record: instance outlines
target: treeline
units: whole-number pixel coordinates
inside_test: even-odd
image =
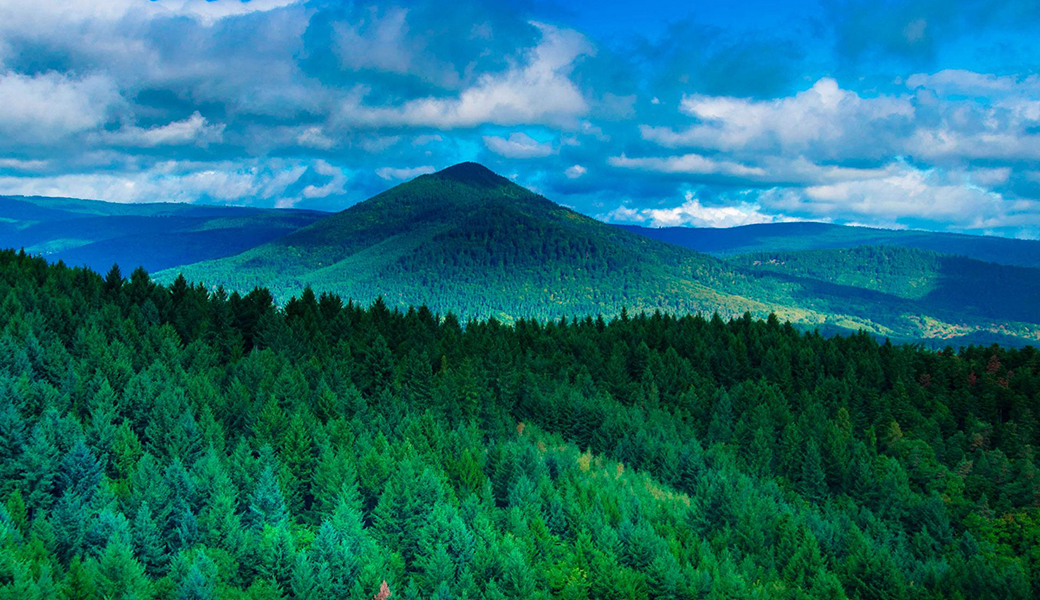
[[[97,274],[5,250],[0,264],[0,599],[387,598],[447,599],[624,598],[1030,598],[1040,596],[1040,484],[1037,463],[1040,352],[995,347],[936,352],[875,342],[867,335],[827,338],[769,320],[627,315],[614,319],[461,323],[422,308],[400,313],[379,302],[365,308],[308,290],[279,310],[266,290],[230,295],[178,280],[168,287],[153,284],[145,272]]]

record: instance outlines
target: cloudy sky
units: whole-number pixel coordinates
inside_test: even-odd
[[[339,210],[416,175],[466,160],[478,161],[560,203],[605,220],[651,225],[725,226],[794,219],[1040,238],[1040,3],[1030,0],[792,1],[779,8],[764,0],[700,3],[663,1],[521,0],[383,3],[291,0],[0,0],[0,194],[64,195],[121,202],[180,201]]]

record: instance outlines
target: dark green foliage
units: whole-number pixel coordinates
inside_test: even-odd
[[[778,321],[625,314],[616,320],[459,321],[420,309],[401,313],[379,302],[368,308],[306,294],[279,311],[265,291],[230,296],[181,281],[164,288],[136,275],[128,282],[0,251],[0,303],[4,316],[0,362],[0,598],[279,599],[374,598],[384,588],[395,598],[539,599],[544,598],[712,598],[859,599],[1032,598],[1040,594],[1040,483],[1035,449],[1040,439],[1035,401],[1040,390],[1040,353],[1031,348],[970,347],[957,352],[878,343],[866,334],[827,338]]]

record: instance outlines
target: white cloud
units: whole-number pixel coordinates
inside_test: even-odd
[[[335,194],[342,194],[345,190],[345,185],[347,181],[347,177],[342,170],[329,164],[323,160],[317,160],[313,166],[314,171],[320,175],[330,177],[329,181],[321,186],[308,185],[303,189],[302,194],[304,198],[323,198]]]
[[[50,163],[44,160],[27,160],[11,158],[0,158],[0,169],[6,169],[20,171],[40,171],[46,169]]]
[[[570,179],[576,179],[582,177],[587,171],[587,169],[581,165],[575,164],[565,170],[565,175]]]
[[[554,151],[551,143],[546,143],[539,142],[523,132],[516,132],[509,135],[508,139],[496,136],[484,136],[483,140],[485,144],[491,151],[508,158],[534,158],[550,156]]]
[[[166,161],[145,169],[100,173],[77,173],[37,176],[0,176],[0,187],[6,194],[86,198],[122,203],[143,202],[194,202],[201,199],[237,204],[248,204],[260,197],[276,201],[301,177],[306,168],[299,164],[280,160],[262,162],[252,161],[244,165],[234,162],[201,163]]]
[[[326,135],[321,126],[313,126],[304,128],[295,138],[297,144],[303,147],[325,150],[331,149],[337,143],[333,139]]]
[[[901,217],[918,217],[930,219],[976,219],[986,214],[995,215],[1002,210],[1002,199],[1000,195],[972,185],[945,181],[938,174],[911,168],[906,168],[886,178],[858,181],[852,181],[809,187],[804,190],[805,195],[822,207],[838,205],[845,212],[894,219]]]
[[[908,98],[884,96],[865,98],[839,87],[835,80],[823,77],[809,89],[790,97],[764,101],[696,94],[683,97],[681,111],[699,121],[681,132],[667,127],[641,126],[643,138],[667,147],[699,147],[725,151],[768,151],[792,155],[819,155],[827,157],[855,157],[876,155],[879,147],[878,136],[913,118],[913,106]],[[886,148],[883,139],[880,148]]]
[[[210,26],[223,19],[259,12],[266,12],[295,4],[301,0],[167,0],[140,2],[136,0],[106,0],[102,2],[91,0],[65,0],[61,2],[46,2],[32,3],[10,0],[0,3],[0,17],[9,24],[40,23],[44,21],[71,23],[81,23],[90,21],[113,22],[128,19],[151,19],[159,17],[189,17],[206,26]]]
[[[748,166],[729,161],[712,159],[696,154],[688,154],[662,158],[655,157],[629,158],[623,154],[620,156],[608,158],[608,164],[616,167],[674,174],[707,175],[717,175],[737,177],[763,176],[767,173],[761,168]]]
[[[435,168],[431,166],[420,166],[411,168],[403,168],[383,167],[376,170],[376,174],[381,178],[387,180],[403,180],[412,179],[421,175],[436,172]]]
[[[619,222],[645,223],[655,227],[695,226],[700,227],[727,227],[789,220],[784,217],[764,214],[757,205],[745,202],[730,205],[716,206],[704,206],[692,192],[687,192],[681,205],[669,208],[651,208],[637,209],[621,206],[606,215],[609,220]]]
[[[940,94],[959,93],[959,94],[988,95],[996,93],[1040,91],[1040,77],[1034,74],[1023,78],[1014,76],[1000,76],[956,69],[948,69],[931,74],[921,73],[913,74],[906,79],[906,86],[911,89],[924,88]]]
[[[346,124],[369,126],[426,126],[446,129],[474,127],[483,124],[513,125],[538,124],[561,126],[576,126],[578,121],[588,110],[588,103],[575,83],[568,78],[576,58],[593,53],[593,47],[577,32],[535,23],[542,35],[541,43],[526,53],[524,65],[514,65],[504,73],[488,73],[481,76],[474,85],[464,90],[456,97],[429,97],[410,100],[397,107],[373,107],[362,104],[366,90],[360,87],[341,106],[340,119]]]
[[[0,134],[7,139],[28,144],[51,143],[69,136],[98,128],[112,117],[117,107],[121,106],[123,101],[113,82],[102,74],[78,78],[53,72],[44,73],[33,76],[9,72],[0,75]]]
[[[107,142],[120,145],[154,148],[162,146],[192,145],[205,147],[212,143],[219,143],[223,141],[224,124],[211,124],[196,110],[191,116],[184,120],[172,122],[166,125],[146,129],[131,125],[125,125],[117,131],[103,136]]]
[[[978,230],[1034,224],[1040,220],[1040,201],[1020,199],[1015,200],[980,186],[977,180],[1002,176],[993,170],[944,171],[936,169],[919,169],[899,162],[883,177],[796,188],[777,188],[759,195],[759,202],[771,210],[826,219],[843,219],[863,223],[906,224],[906,220],[926,221],[961,230]]]

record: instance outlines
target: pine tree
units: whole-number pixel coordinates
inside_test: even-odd
[[[257,481],[255,490],[250,498],[247,519],[254,529],[261,529],[265,526],[278,526],[284,524],[288,519],[287,507],[276,477],[269,465],[261,473]]]
[[[145,501],[138,510],[137,514],[132,524],[132,539],[136,557],[144,566],[148,574],[153,577],[160,575],[165,567],[168,561],[160,529],[153,516],[149,504]]]
[[[733,415],[732,402],[729,393],[723,389],[717,394],[715,402],[707,432],[707,438],[710,443],[727,443],[731,440],[733,431]]]
[[[98,593],[102,598],[116,600],[146,600],[152,597],[151,590],[151,584],[146,575],[144,567],[134,558],[131,548],[124,541],[114,540],[108,544],[96,564],[93,577]]]
[[[360,390],[365,397],[369,399],[376,397],[379,393],[389,389],[394,379],[394,358],[383,336],[377,332],[367,348],[365,349],[361,363],[361,381]]]
[[[106,294],[115,297],[121,289],[124,283],[124,281],[118,264],[113,264],[113,265],[106,276],[104,282],[104,287]]]
[[[810,438],[807,445],[799,479],[799,489],[803,496],[812,501],[818,502],[824,499],[827,492],[826,473],[823,467],[823,460],[815,439]]]
[[[89,447],[82,441],[77,441],[62,460],[60,469],[55,480],[58,492],[79,497],[86,501],[90,500],[101,481],[103,474],[103,468]]]
[[[191,566],[187,573],[178,584],[175,597],[176,600],[214,600],[216,596],[216,588],[217,570],[215,565],[204,552],[200,552],[192,562]]]

